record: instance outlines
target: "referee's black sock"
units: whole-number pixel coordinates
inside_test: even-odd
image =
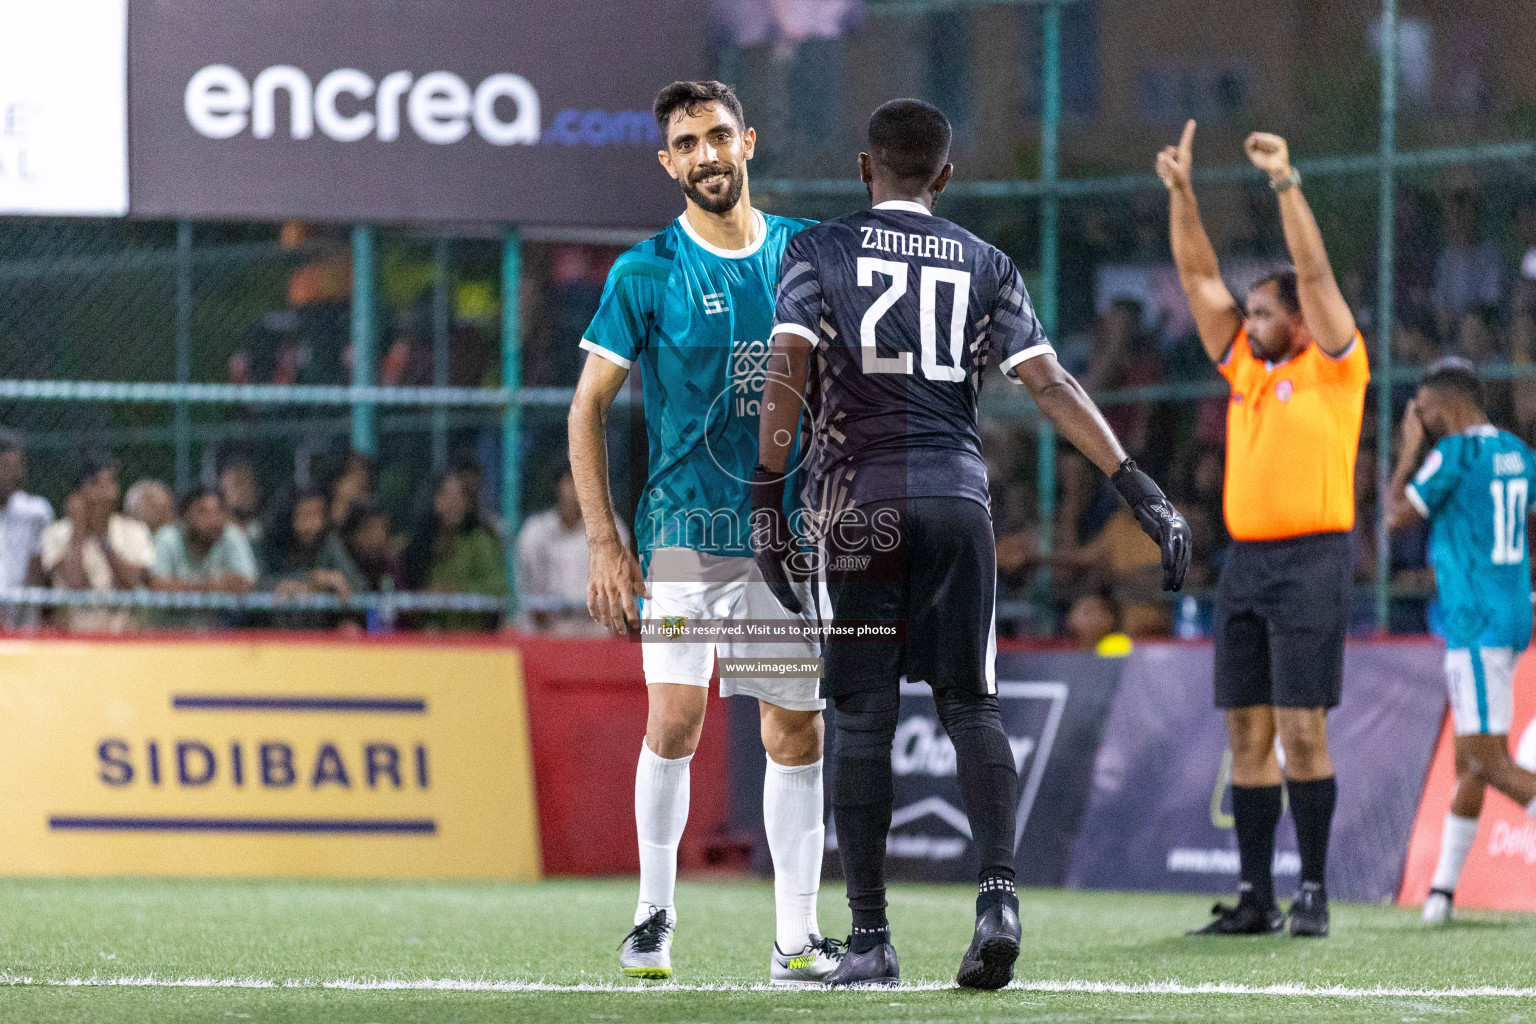
[[[1241,786],[1232,784],[1232,796],[1234,820],[1239,851],[1242,894],[1267,907],[1274,902],[1272,867],[1275,848],[1275,834],[1282,807],[1282,789],[1281,785],[1261,786]]]
[[[892,745],[899,712],[899,692],[894,679],[888,688],[851,694],[836,699],[835,772],[832,799],[840,857],[843,866],[852,921],[851,950],[859,954],[889,941],[889,927],[886,916],[885,857],[894,796],[891,759]]]
[[[1288,792],[1291,812],[1296,828],[1301,865],[1301,882],[1324,885],[1331,826],[1337,798],[1336,778],[1331,776],[1323,779],[1304,781],[1287,780],[1286,787]]]

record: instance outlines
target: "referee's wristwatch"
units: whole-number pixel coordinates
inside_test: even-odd
[[[1277,195],[1283,194],[1293,187],[1298,187],[1301,183],[1301,173],[1292,165],[1287,176],[1279,181],[1271,179],[1270,186]]]

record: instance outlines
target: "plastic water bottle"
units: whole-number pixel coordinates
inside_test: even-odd
[[[1186,595],[1181,599],[1175,630],[1176,636],[1182,639],[1189,639],[1201,637],[1202,632],[1199,620],[1199,610],[1197,600],[1192,596]]]

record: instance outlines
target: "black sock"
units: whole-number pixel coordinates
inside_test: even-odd
[[[976,902],[976,913],[979,917],[991,908],[1000,904],[1008,905],[1017,913],[1018,903],[1013,879],[996,876],[984,876],[979,884],[978,896]]]
[[[1337,796],[1336,778],[1331,776],[1327,778],[1302,782],[1287,780],[1286,785],[1289,796],[1291,812],[1296,828],[1301,865],[1301,882],[1321,886],[1325,882],[1327,854]]]
[[[979,861],[978,916],[999,902],[1010,902],[1016,911],[1014,852],[1015,827],[1019,792],[1019,781],[1011,746],[1002,725],[998,697],[951,688],[934,691],[938,714],[956,750],[958,781]]]
[[[845,876],[853,927],[850,947],[854,953],[864,952],[890,940],[886,915],[885,858],[893,804],[891,751],[899,708],[899,692],[894,684],[887,689],[857,693],[836,701],[836,750],[832,802],[840,856]]]
[[[1241,894],[1266,907],[1274,902],[1272,867],[1275,848],[1275,834],[1282,807],[1282,787],[1278,785],[1268,786],[1241,786],[1233,784],[1231,788],[1234,819],[1240,858]]]

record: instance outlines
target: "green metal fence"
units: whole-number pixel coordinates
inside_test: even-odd
[[[1437,241],[1433,208],[1445,208],[1448,238],[1464,191],[1474,195],[1477,238],[1496,247],[1507,277],[1485,375],[1503,384],[1501,414],[1529,438],[1536,423],[1527,286],[1518,266],[1522,246],[1536,247],[1536,203],[1525,198],[1536,156],[1536,77],[1524,71],[1522,9],[1512,0],[1469,22],[1448,2],[1342,5],[1296,0],[818,0],[776,33],[721,34],[717,73],[738,86],[759,136],[753,200],[777,212],[834,217],[866,201],[852,168],[868,110],[893,95],[924,95],[955,121],[957,175],[941,210],[1004,247],[1026,271],[1041,320],[1128,433],[1148,434],[1173,453],[1162,472],[1176,478],[1210,437],[1207,412],[1220,406],[1226,387],[1181,341],[1153,270],[1166,264],[1166,198],[1150,170],[1157,147],[1175,140],[1186,114],[1200,118],[1195,184],[1233,281],[1281,254],[1274,202],[1238,148],[1249,129],[1286,134],[1341,280],[1373,347],[1374,413],[1361,449],[1385,490],[1394,406],[1429,350],[1409,345]],[[581,243],[525,238],[512,226],[466,237],[451,230],[0,218],[0,422],[23,430],[33,453],[33,488],[62,503],[75,452],[94,441],[118,450],[131,478],[161,476],[180,490],[207,476],[230,445],[254,454],[273,483],[314,471],[325,452],[357,449],[378,460],[381,490],[403,516],[421,500],[421,483],[464,452],[476,455],[511,532],[527,504],[546,505],[577,368],[576,344],[622,236]],[[1036,549],[1045,555],[1073,540],[1058,535],[1059,447],[1022,392],[991,387],[983,395],[988,430],[1002,441],[995,480],[1028,496]],[[1115,274],[1135,279],[1145,328],[1135,344],[1154,348],[1161,368],[1153,378],[1095,369]],[[1387,625],[1392,589],[1389,544],[1377,532],[1374,621]],[[1043,574],[1022,592],[1049,603],[1051,581]],[[1440,322],[1444,350],[1460,326]],[[616,443],[619,463],[644,456]]]
[[[1286,134],[1335,264],[1373,351],[1373,404],[1360,459],[1374,465],[1376,494],[1386,492],[1394,418],[1418,366],[1394,365],[1395,329],[1404,287],[1396,265],[1405,249],[1416,266],[1424,261],[1416,239],[1397,239],[1405,182],[1419,195],[1445,194],[1447,207],[1467,188],[1482,207],[1480,237],[1494,240],[1506,265],[1536,239],[1516,218],[1536,155],[1536,80],[1510,67],[1525,31],[1519,4],[1494,5],[1471,24],[1454,3],[1410,2],[1401,18],[1398,0],[1362,5],[1237,0],[1221,6],[1180,0],[869,0],[862,25],[821,42],[845,68],[850,112],[827,116],[817,130],[842,142],[841,152],[821,162],[785,158],[765,141],[769,164],[789,172],[754,182],[755,194],[777,210],[826,215],[862,203],[865,189],[845,171],[859,142],[857,116],[889,95],[918,94],[946,108],[956,126],[957,179],[941,200],[945,213],[993,239],[1033,272],[1031,290],[1040,318],[1054,339],[1076,329],[1062,318],[1063,303],[1081,297],[1081,244],[1064,253],[1088,203],[1121,203],[1144,212],[1166,239],[1166,199],[1150,168],[1158,147],[1175,141],[1186,115],[1200,119],[1195,180],[1214,237],[1235,206],[1270,223],[1266,260],[1280,256],[1277,215],[1257,172],[1243,160],[1238,144],[1249,129]],[[1019,394],[984,397],[984,412],[995,420],[1027,424],[1035,439],[1037,547],[1045,555],[1055,546],[1057,445],[1051,431]],[[1189,404],[1225,394],[1225,386],[1201,365],[1179,380],[1098,390],[1101,405]],[[1514,301],[1502,294],[1498,350],[1478,357],[1488,378],[1515,381],[1513,406],[1521,406],[1522,381],[1531,378],[1529,347],[1519,350],[1521,279],[1517,271]],[[1375,623],[1387,628],[1391,593],[1389,538],[1378,520],[1374,596]],[[789,60],[782,45],[730,56],[729,69]],[[777,94],[746,89],[748,112],[785,103]],[[1531,436],[1531,416],[1503,410],[1506,422]],[[794,135],[792,119],[781,112],[767,119]]]

